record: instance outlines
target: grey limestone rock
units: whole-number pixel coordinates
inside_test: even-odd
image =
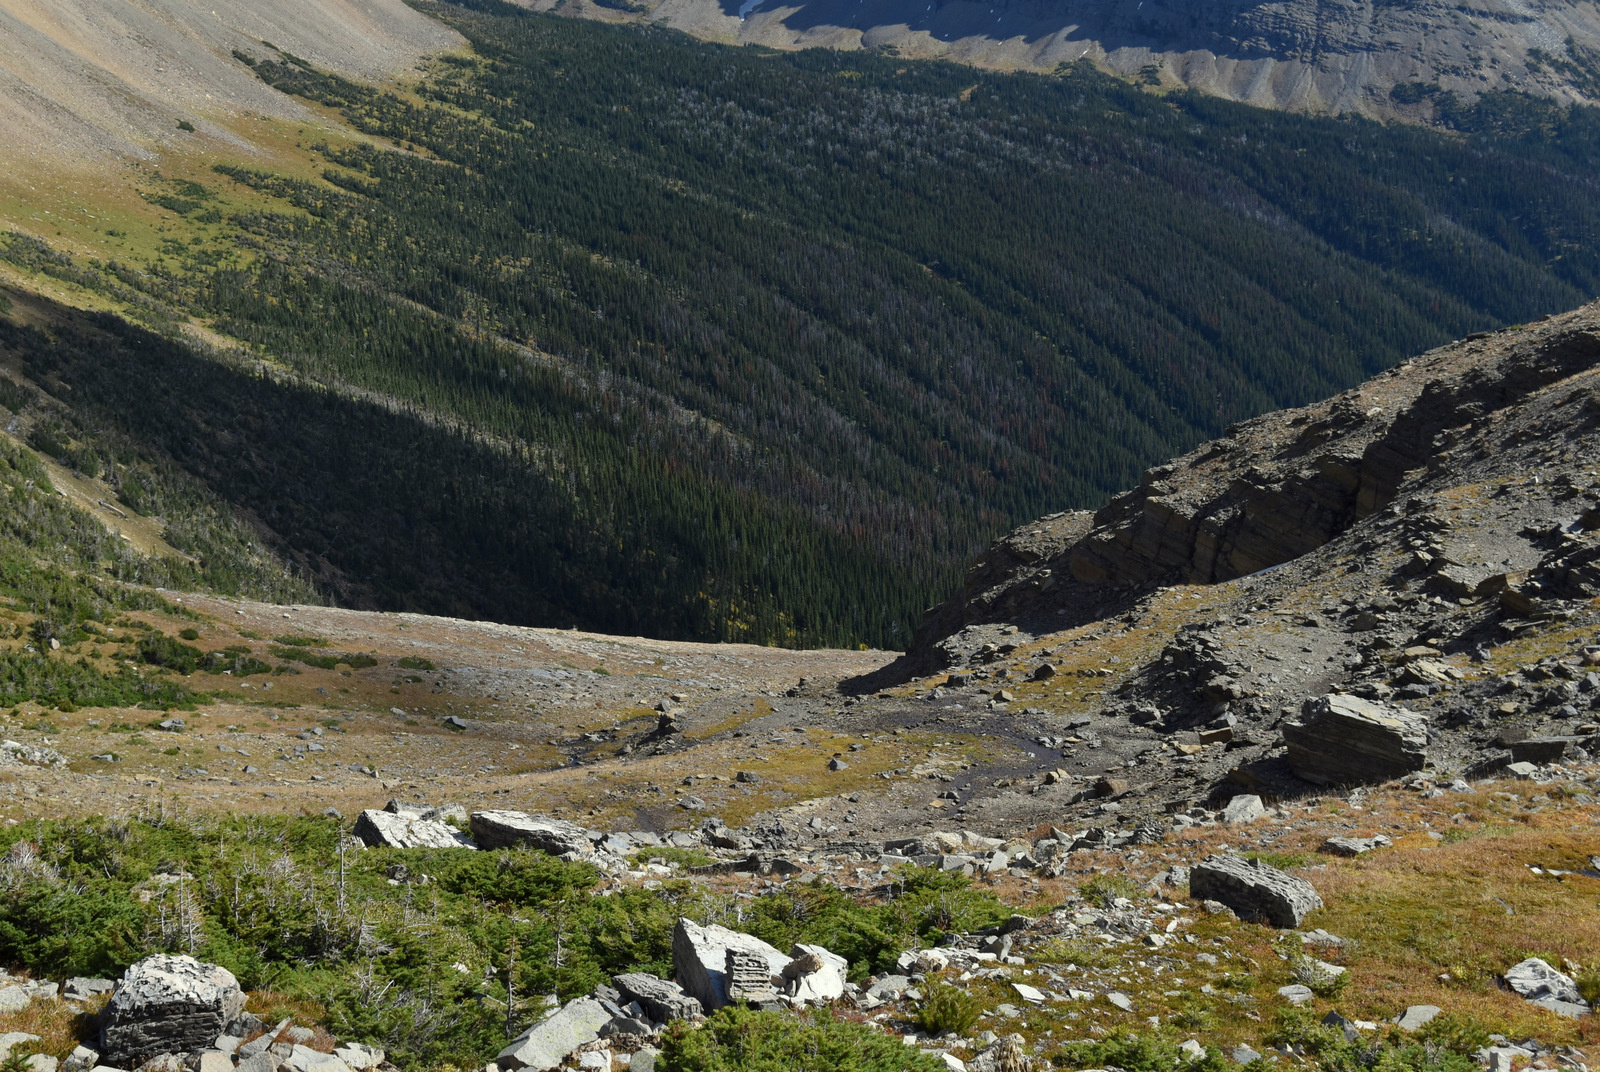
[[[1422,768],[1426,764],[1427,728],[1425,721],[1413,713],[1349,695],[1331,694],[1305,701],[1299,723],[1286,723],[1282,730],[1290,767],[1299,778],[1319,784],[1344,785],[1385,781]]]
[[[1336,836],[1327,838],[1320,847],[1321,852],[1347,857],[1355,857],[1378,848],[1392,844],[1392,840],[1382,834],[1367,838],[1359,838]]]
[[[1232,798],[1222,811],[1221,818],[1224,823],[1239,824],[1252,822],[1265,815],[1266,811],[1260,796],[1253,794],[1241,794]]]
[[[132,1069],[155,1055],[209,1049],[225,1027],[242,1009],[246,998],[235,977],[228,970],[187,957],[158,954],[143,959],[128,968],[104,1012],[101,1027],[100,1059],[113,1066]]]
[[[1440,1007],[1429,1005],[1414,1005],[1409,1007],[1395,1020],[1396,1026],[1405,1031],[1415,1031],[1435,1019],[1442,1011]]]
[[[1511,990],[1528,1001],[1567,1017],[1585,1016],[1593,1010],[1582,997],[1574,980],[1539,958],[1527,958],[1506,971],[1503,977],[1506,984]]]
[[[702,1015],[704,1010],[699,1000],[687,993],[677,983],[641,972],[613,976],[613,983],[625,1001],[636,1001],[644,1012],[654,1021],[660,1023]]]
[[[1323,902],[1309,882],[1257,861],[1246,860],[1238,856],[1213,854],[1191,869],[1189,883],[1192,896],[1198,899],[1219,901],[1242,919],[1263,919],[1278,927],[1297,927],[1308,913],[1322,906]]]
[[[766,967],[769,990],[771,976],[780,974],[791,958],[758,938],[715,925],[702,927],[686,919],[680,919],[673,936],[673,958],[676,981],[709,1012],[726,1005],[732,1000],[727,972],[727,955],[730,950],[759,957]]]
[[[368,809],[361,812],[354,826],[354,835],[369,847],[416,848],[477,848],[470,839],[446,823],[389,811]]]
[[[590,997],[583,997],[570,1002],[528,1028],[508,1044],[494,1061],[502,1072],[526,1068],[541,1072],[558,1067],[575,1050],[598,1039],[600,1030],[615,1017],[600,1001]]]
[[[524,847],[537,849],[556,856],[572,853],[588,855],[594,847],[584,827],[566,821],[534,816],[515,811],[490,810],[473,812],[469,821],[473,836],[480,848],[489,849]]]

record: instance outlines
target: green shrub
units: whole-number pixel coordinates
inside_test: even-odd
[[[1490,1045],[1490,1033],[1486,1027],[1468,1016],[1448,1012],[1440,1014],[1417,1031],[1416,1036],[1420,1041],[1461,1054],[1470,1055]]]
[[[1225,1072],[1232,1067],[1215,1048],[1207,1048],[1204,1057],[1191,1061],[1177,1046],[1176,1040],[1164,1033],[1139,1034],[1119,1031],[1105,1039],[1068,1043],[1051,1059],[1055,1065],[1072,1068],[1117,1068],[1130,1072],[1174,1072],[1179,1069],[1189,1069],[1195,1072]]]
[[[930,986],[922,1004],[915,1013],[915,1022],[925,1031],[936,1037],[950,1031],[965,1037],[975,1027],[983,1010],[982,1003],[962,990],[948,984],[938,983]]]
[[[668,1072],[945,1072],[944,1063],[867,1026],[836,1018],[823,1010],[806,1016],[729,1007],[717,1011],[699,1031],[687,1028],[681,1021],[673,1024],[663,1038],[662,1067]]]
[[[427,672],[432,672],[436,670],[436,666],[428,659],[419,657],[407,656],[398,660],[398,667]]]
[[[138,660],[148,664],[168,669],[184,675],[193,673],[198,667],[203,653],[198,649],[162,634],[157,633],[141,638],[137,650]]]
[[[286,634],[273,638],[277,643],[288,647],[306,648],[311,647],[321,648],[329,646],[329,642],[325,639],[308,635]]]
[[[197,641],[200,637],[199,631],[191,627],[187,627],[179,632],[179,637],[186,641]]]

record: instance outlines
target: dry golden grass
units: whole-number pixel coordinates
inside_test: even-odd
[[[91,1042],[95,1035],[94,1018],[106,998],[99,998],[87,1006],[87,1011],[79,1013],[66,1003],[58,1001],[35,1001],[19,1012],[0,1015],[0,1033],[23,1032],[39,1036],[39,1041],[18,1046],[13,1052],[30,1052],[65,1058],[82,1042]]]

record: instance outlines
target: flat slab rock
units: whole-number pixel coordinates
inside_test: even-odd
[[[570,1002],[527,1029],[509,1043],[496,1058],[495,1063],[500,1070],[532,1069],[536,1072],[546,1072],[561,1065],[574,1050],[598,1039],[600,1030],[613,1019],[613,1013],[594,997],[585,997]]]
[[[1298,927],[1307,915],[1324,904],[1311,883],[1258,861],[1247,860],[1233,855],[1213,854],[1191,869],[1189,880],[1191,894],[1197,899],[1218,901],[1234,911],[1241,919],[1266,921],[1280,928]]]
[[[164,1053],[186,1053],[210,1048],[229,1022],[242,1011],[246,998],[234,975],[219,966],[203,963],[190,956],[155,955],[143,959],[128,968],[103,1013],[100,1052],[103,1063],[120,1068],[135,1068],[149,1058]]]
[[[1331,694],[1305,701],[1299,723],[1286,723],[1282,731],[1289,765],[1297,777],[1321,785],[1349,785],[1382,782],[1422,768],[1426,765],[1427,725],[1424,719],[1413,713],[1349,695]]]
[[[616,975],[612,981],[625,1001],[637,1001],[646,1014],[654,1021],[660,1023],[702,1015],[704,1010],[699,1000],[687,993],[677,983],[641,972]]]
[[[593,851],[593,845],[585,828],[571,822],[535,816],[515,811],[490,810],[473,812],[469,820],[473,838],[480,848],[491,850],[518,847],[534,848],[556,856],[572,853],[587,855]]]
[[[1382,834],[1367,838],[1359,838],[1340,836],[1329,837],[1320,846],[1319,851],[1330,854],[1346,857],[1355,857],[1382,847],[1386,847],[1392,844],[1391,839]]]
[[[369,809],[361,812],[354,826],[354,835],[369,847],[414,848],[478,848],[471,839],[447,823],[381,810]]]

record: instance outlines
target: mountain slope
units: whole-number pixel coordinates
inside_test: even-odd
[[[1009,76],[863,54],[734,51],[648,28],[600,26],[481,1],[420,6],[471,43],[394,91],[345,78],[261,43],[238,49],[237,70],[309,117],[305,125],[241,121],[249,153],[203,132],[155,166],[116,172],[123,204],[87,187],[76,202],[28,201],[0,240],[0,270],[59,305],[9,342],[19,373],[79,422],[46,453],[91,458],[104,432],[201,482],[267,545],[341,602],[678,637],[904,646],[923,603],[999,530],[1056,505],[1094,506],[1149,465],[1255,413],[1323,396],[1451,336],[1573,305],[1600,288],[1594,128],[1588,111],[1549,111],[1515,131],[1452,138],[1416,128],[1272,113],[1189,94],[1160,97],[1085,69],[1063,77]],[[59,308],[73,304],[138,320],[148,330]]]
[[[230,122],[247,113],[304,121],[309,113],[252,80],[231,54],[265,40],[327,68],[353,77],[383,79],[410,70],[425,56],[459,44],[459,39],[439,23],[420,16],[398,0],[281,0],[267,5],[221,0],[0,0],[0,121],[13,147],[0,164],[0,178],[16,178],[41,166],[86,163],[109,167],[117,158],[153,159],[156,151],[175,148],[186,140],[176,125],[182,119],[240,151],[248,144],[227,129]]]
[[[1470,6],[1439,0],[1357,0],[1333,4],[1311,0],[1022,0],[951,0],[930,4],[915,0],[814,0],[798,3],[725,0],[645,0],[631,4],[597,0],[525,0],[534,9],[611,21],[640,20],[673,27],[707,39],[779,47],[879,48],[904,57],[951,59],[984,67],[1046,71],[1081,61],[1154,85],[1190,88],[1267,108],[1431,120],[1439,116],[1442,93],[1472,99],[1482,92],[1511,90],[1568,102],[1595,102],[1600,96],[1600,10],[1593,2],[1492,0]]]

